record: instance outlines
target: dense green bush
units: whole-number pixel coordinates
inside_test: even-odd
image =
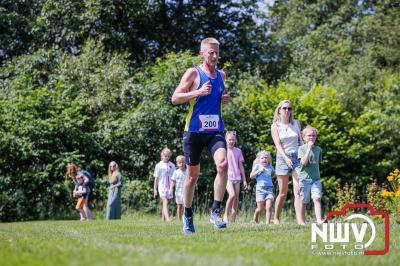
[[[309,90],[305,90],[297,86],[288,84],[281,84],[277,87],[269,86],[259,77],[242,77],[235,91],[236,96],[230,106],[226,116],[227,128],[238,130],[239,143],[242,147],[247,158],[246,165],[248,170],[257,150],[265,149],[275,155],[275,149],[270,133],[270,129],[274,110],[279,102],[284,99],[290,99],[294,106],[294,114],[303,126],[311,125],[317,128],[319,132],[317,143],[323,148],[323,160],[321,165],[322,181],[324,185],[324,202],[330,206],[334,204],[337,191],[347,182],[352,182],[357,189],[361,200],[366,200],[366,184],[373,178],[383,180],[387,173],[387,169],[399,164],[397,155],[399,147],[394,143],[399,143],[398,125],[399,109],[399,98],[397,97],[400,83],[397,76],[390,75],[382,86],[379,94],[364,109],[362,114],[358,117],[346,110],[342,100],[343,95],[333,88],[317,86]]]
[[[132,211],[151,212],[155,211],[157,206],[157,201],[153,199],[152,186],[149,182],[137,180],[133,180],[125,182],[123,187],[122,194],[123,211]]]
[[[118,91],[125,77],[120,69],[126,69],[123,58],[107,58],[100,47],[92,42],[88,42],[85,53],[78,57],[69,55],[55,50],[40,50],[34,54],[18,57],[1,69],[0,98],[0,142],[1,156],[0,183],[2,198],[1,207],[1,220],[44,218],[55,215],[55,213],[65,211],[70,205],[64,204],[70,193],[62,187],[65,177],[65,165],[71,161],[82,165],[99,177],[105,171],[108,159],[104,154],[108,154],[99,143],[96,130],[101,113],[113,111],[115,99],[112,93],[114,88]]]
[[[151,198],[154,166],[160,159],[160,150],[167,145],[173,152],[173,158],[182,153],[182,132],[188,105],[171,106],[170,97],[185,69],[199,63],[199,58],[186,53],[170,53],[147,68],[141,69],[131,69],[124,54],[107,54],[99,42],[87,41],[81,55],[73,55],[56,50],[39,50],[33,54],[16,57],[0,69],[0,200],[0,221],[24,220],[59,216],[72,210],[74,201],[70,197],[72,183],[65,175],[65,165],[72,160],[93,173],[99,181],[94,193],[97,198],[95,208],[103,209],[106,201],[106,184],[101,181],[111,160],[118,161],[127,184],[124,188],[123,200],[124,210],[155,211],[157,202]],[[375,94],[370,94],[370,100],[358,115],[348,110],[342,99],[344,95],[337,88],[317,86],[305,88],[290,84],[282,83],[270,87],[260,73],[243,72],[237,75],[233,75],[228,72],[227,89],[231,92],[232,102],[222,108],[227,130],[235,129],[238,133],[238,145],[244,152],[246,173],[250,172],[253,159],[259,149],[265,149],[276,155],[270,134],[270,128],[275,107],[282,99],[290,99],[294,105],[295,116],[304,126],[308,124],[315,126],[319,131],[318,143],[323,148],[322,177],[325,192],[324,203],[330,206],[335,202],[335,195],[344,183],[353,183],[360,193],[364,192],[367,182],[373,177],[379,181],[385,177],[388,169],[398,165],[400,116],[398,99],[400,79],[396,74],[386,75]],[[213,200],[212,188],[215,171],[213,160],[205,152],[201,162],[202,172],[197,187],[194,203],[195,211],[207,212]],[[251,209],[254,198],[246,194],[241,204],[247,209]]]

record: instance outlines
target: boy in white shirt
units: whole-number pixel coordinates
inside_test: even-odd
[[[176,162],[178,169],[175,170],[171,178],[171,183],[169,193],[171,196],[175,185],[175,198],[177,206],[177,217],[178,217],[180,221],[182,221],[183,209],[183,189],[184,181],[187,175],[185,160],[185,156],[180,155],[176,158]]]
[[[172,196],[169,192],[170,184],[170,180],[175,170],[175,165],[169,161],[171,157],[172,153],[168,148],[164,148],[161,152],[161,161],[156,165],[154,173],[154,198],[156,198],[158,193],[163,205],[162,212],[162,219],[165,223],[170,221],[169,216],[168,204],[168,200],[172,198]]]

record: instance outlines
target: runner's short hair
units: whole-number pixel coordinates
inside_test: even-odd
[[[219,41],[217,39],[210,37],[208,38],[206,38],[201,41],[201,45],[200,49],[201,51],[205,49],[203,48],[207,45],[212,44],[220,45]]]

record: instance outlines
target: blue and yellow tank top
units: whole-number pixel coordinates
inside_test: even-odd
[[[200,87],[209,80],[212,88],[210,94],[206,96],[201,96],[191,99],[189,105],[190,103],[189,111],[186,117],[185,131],[199,133],[203,133],[224,132],[224,126],[223,121],[221,115],[221,97],[225,89],[223,80],[220,71],[216,70],[217,77],[213,79],[207,76],[200,67],[195,67],[199,74],[200,80],[198,87],[196,89],[202,88]]]

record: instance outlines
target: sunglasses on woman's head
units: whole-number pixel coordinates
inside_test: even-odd
[[[282,107],[283,110],[286,110],[291,111],[293,109],[290,107]]]

